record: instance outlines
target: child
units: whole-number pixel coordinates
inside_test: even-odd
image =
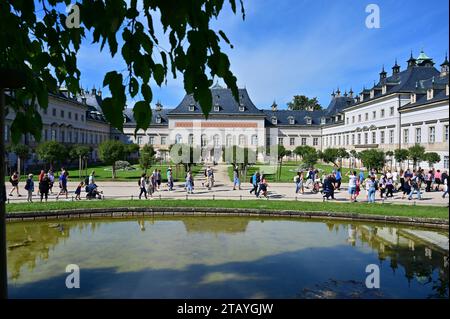
[[[81,181],[75,191],[75,200],[81,200],[81,190],[84,185],[84,183],[85,182]]]

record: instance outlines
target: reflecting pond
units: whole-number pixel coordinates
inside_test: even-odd
[[[9,295],[14,298],[206,298],[448,298],[448,232],[391,225],[340,221],[245,217],[152,217],[139,219],[108,219],[11,222],[7,224]],[[71,263],[80,267],[80,289],[67,289],[66,284],[66,267]],[[369,263],[379,266],[380,289],[366,288],[366,267]]]

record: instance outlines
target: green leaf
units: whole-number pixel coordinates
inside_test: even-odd
[[[153,69],[154,78],[156,82],[160,87],[163,82],[165,77],[165,71],[164,67],[160,64],[156,64]]]
[[[135,134],[141,129],[145,130],[149,127],[151,120],[152,113],[150,105],[147,101],[138,101],[140,102],[136,102],[133,108],[133,113],[134,117],[136,120],[136,125]]]
[[[150,86],[147,84],[143,83],[141,86],[141,92],[146,102],[151,103],[152,99],[152,92]]]
[[[139,88],[139,84],[136,78],[132,77],[130,81],[129,88],[129,90],[131,97],[135,97],[138,92]]]

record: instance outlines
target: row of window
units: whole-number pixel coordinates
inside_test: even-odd
[[[376,131],[362,133],[341,135],[335,136],[328,136],[323,138],[323,144],[326,146],[359,145],[377,144],[377,136]],[[428,143],[436,143],[436,129],[433,125],[428,128]],[[420,143],[424,142],[422,139],[422,128],[415,128],[415,138],[414,143]],[[402,141],[406,144],[411,143],[410,138],[410,128],[403,129],[403,137]],[[395,143],[394,139],[395,133],[394,129],[388,130],[388,139],[387,141],[390,145]],[[386,134],[384,130],[379,132],[379,144],[386,144]],[[445,124],[444,129],[444,142],[449,142],[449,126]],[[350,137],[351,139],[351,145],[350,142]]]
[[[312,119],[308,116],[307,115],[304,119],[306,124],[309,125],[313,124],[312,123]],[[288,121],[290,125],[294,125],[295,123],[295,118],[291,116],[289,116],[288,119]],[[277,125],[278,121],[276,116],[273,116],[271,119],[271,121],[273,125]]]
[[[67,131],[61,130],[59,131],[55,129],[44,129],[43,136],[43,141],[58,141],[64,143],[97,144],[101,143],[109,138],[106,134],[87,133],[87,132],[70,131],[72,130]]]
[[[75,121],[81,120],[81,122],[84,122],[85,116],[84,118],[84,114],[80,114],[75,112],[73,114],[71,111],[67,111],[67,117],[68,119],[72,119],[72,116]],[[59,117],[61,118],[65,118],[66,114],[66,111],[61,109]],[[57,110],[56,108],[52,108],[52,115],[53,117],[57,117]],[[48,113],[48,109],[44,109],[43,112],[46,116]]]
[[[289,146],[296,146],[296,138],[294,137],[290,137],[289,140]],[[307,145],[307,139],[306,137],[302,137],[301,140],[301,144],[302,146]],[[319,138],[315,137],[313,139],[313,146],[318,146],[319,142]],[[279,137],[278,140],[278,144],[280,145],[284,145],[284,142],[285,138],[281,137]],[[270,138],[268,138],[267,143],[268,145],[272,144],[270,142]]]
[[[389,112],[389,116],[394,116],[395,112],[395,108],[394,107],[390,107]],[[370,120],[373,120],[377,118],[377,111],[372,111],[371,118]],[[380,112],[380,118],[385,118],[385,109],[381,109]],[[369,121],[369,113],[367,112],[365,113],[364,114],[364,119],[365,121]],[[358,122],[362,122],[363,116],[362,114],[358,114],[357,118]],[[353,115],[351,118],[352,123],[355,123],[356,121],[356,115]],[[347,117],[346,121],[348,125],[349,123],[350,125],[350,117]]]

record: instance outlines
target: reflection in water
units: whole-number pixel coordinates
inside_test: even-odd
[[[448,297],[448,233],[403,227],[358,223],[347,224],[339,221],[314,221],[268,218],[228,217],[162,217],[145,219],[124,219],[80,221],[59,221],[59,225],[46,222],[31,222],[9,223],[7,227],[8,251],[8,272],[11,297],[77,297],[224,298],[270,297],[275,298],[427,298]],[[371,291],[364,287],[366,266],[372,263],[380,265],[381,290]],[[65,266],[73,263],[81,266],[81,289],[65,289]]]

